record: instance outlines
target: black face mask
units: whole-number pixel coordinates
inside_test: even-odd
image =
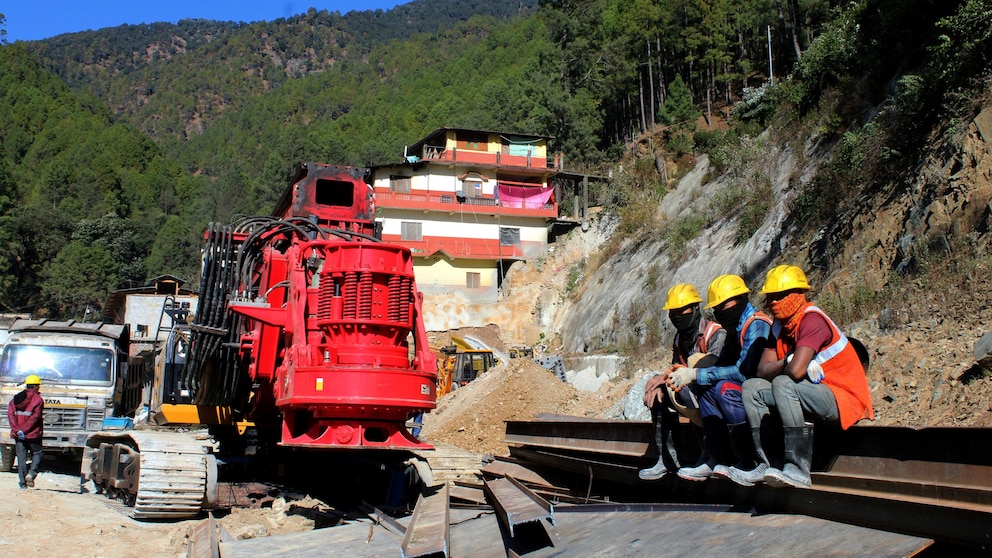
[[[696,305],[691,313],[685,314],[670,315],[670,318],[678,333],[679,339],[679,351],[682,355],[687,356],[693,352],[697,339],[699,329],[699,325],[702,317],[700,309]]]
[[[723,311],[714,309],[714,318],[726,331],[736,331],[741,316],[744,312],[747,305],[745,301],[739,300],[737,304],[732,307],[722,310]]]
[[[682,337],[693,336],[697,333],[701,315],[699,308],[695,307],[691,313],[674,315],[670,317],[673,325]]]

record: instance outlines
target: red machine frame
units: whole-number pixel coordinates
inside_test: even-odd
[[[287,220],[303,218],[318,226],[323,234],[285,234],[285,228],[258,236],[255,243],[262,246],[260,259],[242,275],[250,277],[250,285],[239,284],[238,293],[228,304],[229,311],[248,318],[240,336],[240,355],[255,386],[249,419],[269,415],[275,407],[283,418],[280,445],[299,447],[339,447],[431,448],[411,435],[404,425],[410,416],[436,407],[436,362],[428,342],[422,318],[422,294],[416,290],[410,249],[377,241],[372,190],[356,168],[307,163],[277,207],[276,218]],[[240,232],[233,235],[240,254],[254,232]]]

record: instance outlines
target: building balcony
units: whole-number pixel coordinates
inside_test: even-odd
[[[441,194],[435,193],[398,193],[376,188],[375,195],[376,205],[381,208],[408,209],[443,212],[451,214],[458,213],[469,213],[478,214],[554,218],[558,218],[558,208],[556,202],[538,203],[522,200],[497,200],[491,197],[471,197],[459,196],[454,193]]]
[[[415,257],[429,257],[438,253],[442,253],[448,257],[456,259],[489,260],[495,261],[503,259],[512,260],[524,260],[529,246],[532,252],[535,247],[540,248],[534,242],[524,242],[519,245],[502,245],[498,239],[425,237],[421,240],[404,240],[398,235],[383,235],[382,241],[408,247]]]
[[[515,169],[527,169],[551,171],[562,171],[563,159],[562,154],[555,154],[553,158],[547,158],[528,155],[512,155],[506,152],[489,152],[461,149],[447,149],[443,146],[435,146],[425,145],[420,156],[421,160],[425,161],[497,167],[511,167]]]

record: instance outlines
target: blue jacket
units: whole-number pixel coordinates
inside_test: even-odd
[[[755,377],[762,353],[767,344],[767,338],[771,332],[770,319],[762,314],[758,314],[758,310],[748,302],[733,332],[728,332],[728,336],[732,334],[739,340],[740,352],[735,365],[729,366],[719,366],[697,369],[696,384],[703,386],[711,386],[722,380],[730,380],[742,383],[745,379]],[[727,347],[737,343],[727,343]]]

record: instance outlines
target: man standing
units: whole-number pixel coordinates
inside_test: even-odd
[[[40,377],[36,375],[29,375],[25,381],[25,389],[14,396],[8,406],[8,418],[11,429],[11,435],[15,440],[20,488],[34,487],[34,481],[37,475],[42,458],[43,418],[44,401],[39,393],[41,381]],[[29,452],[31,456],[31,466],[29,471],[27,465]]]
[[[652,467],[640,470],[638,474],[642,480],[658,480],[668,473],[678,470],[680,466],[676,450],[678,443],[675,437],[679,431],[677,408],[691,412],[698,409],[698,403],[690,390],[674,395],[679,401],[673,401],[672,394],[665,386],[672,371],[688,366],[693,354],[707,354],[718,355],[722,350],[726,333],[719,325],[703,318],[700,306],[702,300],[696,288],[690,284],[677,284],[669,289],[666,302],[663,309],[669,311],[669,318],[676,330],[673,346],[672,366],[664,373],[655,375],[646,383],[643,402],[651,411],[655,440],[659,454],[658,462]]]

